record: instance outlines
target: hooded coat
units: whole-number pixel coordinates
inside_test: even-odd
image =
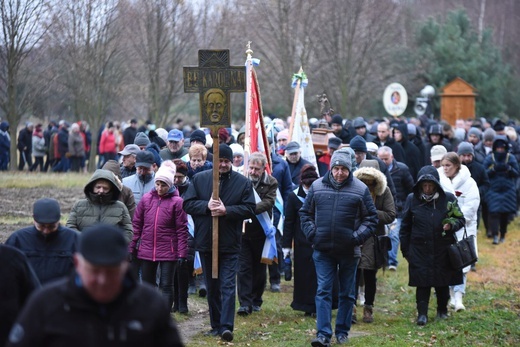
[[[425,166],[419,172],[419,176],[412,193],[407,197],[403,213],[403,219],[400,231],[401,252],[409,264],[409,286],[420,287],[440,287],[461,284],[463,280],[461,270],[454,270],[450,263],[448,251],[449,246],[456,242],[455,232],[462,228],[465,222],[464,216],[457,217],[450,230],[444,231],[442,222],[447,216],[447,202],[456,202],[456,198],[453,194],[444,192],[439,182],[439,174],[434,166]],[[435,183],[437,197],[428,202],[422,198],[422,184],[425,180]]]
[[[116,176],[108,170],[98,169],[94,173],[89,181],[85,186],[84,191],[86,198],[77,201],[72,208],[67,221],[66,226],[69,228],[80,231],[91,225],[99,223],[104,223],[118,226],[124,230],[126,239],[130,242],[133,234],[132,223],[129,212],[125,204],[118,200],[121,193],[121,185],[118,184]],[[110,191],[107,195],[99,197],[93,194],[93,190],[95,182],[100,179],[108,181],[112,186]]]
[[[402,136],[402,140],[399,142],[404,152],[404,162],[408,167],[412,176],[413,177],[417,177],[417,174],[423,165],[423,157],[421,157],[421,153],[414,143],[409,141],[408,136],[408,128],[406,123],[399,123],[397,129],[401,132]]]
[[[516,181],[520,174],[518,163],[514,155],[507,153],[500,153],[496,152],[497,145],[501,142],[506,145],[507,150],[509,142],[505,135],[497,135],[493,143],[493,151],[488,155],[484,161],[484,166],[487,171],[490,183],[489,189],[486,193],[486,202],[490,213],[517,213],[517,194],[515,188]]]
[[[377,270],[376,262],[375,249],[376,244],[374,239],[378,236],[385,235],[385,225],[391,223],[395,220],[396,214],[394,200],[386,181],[386,176],[377,169],[370,167],[362,167],[354,172],[354,176],[367,185],[374,200],[379,221],[374,236],[367,239],[361,249],[361,258],[359,266],[362,269]],[[374,185],[369,184],[374,181]]]
[[[103,169],[111,171],[117,177],[119,181],[118,183],[121,187],[121,195],[120,193],[119,201],[123,202],[127,208],[130,214],[132,220],[136,208],[136,204],[134,196],[132,190],[128,187],[122,184],[121,179],[121,168],[118,163],[114,160],[109,160],[103,165]]]

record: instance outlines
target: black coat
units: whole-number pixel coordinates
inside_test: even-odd
[[[13,233],[6,242],[6,244],[16,248],[23,252],[27,257],[39,280],[43,284],[56,279],[67,276],[73,271],[73,255],[76,250],[76,244],[79,233],[73,230],[60,225],[57,231],[45,237],[33,226],[21,229]]]
[[[242,233],[242,224],[245,219],[253,218],[256,204],[251,181],[237,172],[231,171],[220,176],[219,196],[226,208],[226,215],[219,218],[219,253],[236,253],[240,252]],[[208,208],[208,203],[211,197],[213,185],[212,178],[213,173],[212,170],[206,170],[195,175],[183,197],[184,199],[183,207],[185,212],[191,215],[194,221],[195,235],[195,248],[200,252],[212,252],[212,218],[210,210]]]
[[[403,208],[408,195],[412,192],[414,184],[414,180],[408,168],[405,164],[393,160],[392,169],[391,167],[390,173],[395,186],[396,192],[395,199],[397,217],[401,218]]]
[[[4,346],[7,340],[11,327],[15,321],[18,314],[22,308],[32,291],[40,287],[39,281],[31,268],[27,259],[23,253],[13,247],[0,244],[0,279],[1,277],[0,286],[0,346]]]
[[[18,318],[16,323],[21,326],[22,332],[17,335],[19,341],[8,343],[8,347],[28,347],[37,346],[58,347],[65,346],[83,347],[128,346],[161,346],[181,347],[183,344],[176,327],[170,315],[170,309],[159,293],[153,288],[145,284],[138,284],[128,275],[124,278],[123,291],[115,301],[106,305],[96,303],[90,299],[80,283],[78,276],[74,274],[68,278],[56,281],[44,287],[32,296]]]
[[[450,245],[456,242],[455,232],[464,226],[465,222],[464,217],[459,217],[449,231],[444,231],[442,221],[447,215],[447,202],[457,202],[455,195],[449,193],[445,193],[439,183],[437,170],[432,166],[425,166],[419,173],[420,177],[414,187],[414,192],[408,196],[403,213],[403,219],[400,231],[400,240],[402,253],[409,263],[409,286],[422,287],[438,287],[462,284],[462,271],[453,269],[450,264],[448,252]],[[422,181],[434,181],[437,186],[438,198],[428,202],[421,199]],[[434,171],[424,173],[425,169]]]
[[[291,179],[293,183],[293,187],[297,187],[301,183],[300,180],[300,176],[302,167],[307,164],[311,164],[310,162],[302,158],[300,158],[300,159],[297,163],[293,164],[287,160],[287,164],[288,164],[291,176]]]
[[[25,128],[21,129],[18,135],[18,141],[17,146],[18,150],[23,151],[27,153],[32,153],[32,132],[27,129],[28,128]]]

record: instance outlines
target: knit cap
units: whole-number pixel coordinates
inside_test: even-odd
[[[475,127],[471,127],[468,132],[468,138],[469,136],[470,135],[474,135],[478,137],[480,140],[482,137],[482,132],[479,128]]]
[[[333,115],[333,116],[331,120],[331,124],[338,124],[342,125],[343,124],[343,120],[340,114],[337,114]]]
[[[489,128],[485,130],[483,134],[483,141],[493,141],[496,134],[495,130],[491,129],[493,128]]]
[[[350,172],[352,168],[352,165],[350,153],[342,148],[334,152],[331,158],[331,163],[330,161],[331,169],[336,166],[340,165],[346,167]]]
[[[150,141],[147,135],[143,132],[138,132],[134,140],[134,144],[138,145],[139,146],[147,146],[150,142]]]
[[[154,182],[160,181],[166,183],[170,189],[173,185],[176,171],[176,167],[174,163],[170,160],[165,160],[161,165],[161,166],[155,174]]]
[[[350,147],[355,151],[358,151],[366,153],[367,151],[366,140],[362,137],[360,135],[356,135],[355,137],[351,139],[350,143]]]
[[[191,135],[190,136],[190,143],[194,142],[192,141],[197,141],[202,143],[204,146],[206,143],[206,135],[204,131],[200,129],[196,129],[198,130],[193,131]]]
[[[244,148],[240,145],[236,143],[234,143],[230,145],[229,146],[233,152],[233,156],[240,155],[240,156],[244,156]]]
[[[459,155],[470,154],[474,156],[474,149],[472,144],[468,142],[461,142],[458,147],[458,149],[457,154]]]

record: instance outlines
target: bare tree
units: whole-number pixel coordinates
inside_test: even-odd
[[[146,94],[147,117],[155,123],[161,126],[166,125],[171,119],[171,111],[173,103],[182,92],[182,83],[178,83],[182,77],[182,62],[190,51],[196,35],[195,24],[195,19],[190,7],[180,0],[139,0],[126,4],[124,13],[125,23],[124,27],[127,28],[129,41],[128,53],[136,58],[140,68],[133,70],[133,76],[141,82],[146,81],[143,88]]]
[[[22,117],[27,113],[36,92],[33,84],[28,83],[31,69],[24,69],[24,64],[40,41],[45,32],[47,27],[44,22],[44,14],[47,6],[46,1],[40,0],[0,0],[0,24],[2,31],[0,38],[0,108],[5,115],[13,130],[11,138],[11,170],[15,170],[17,154],[16,149],[16,135],[17,127]]]
[[[119,43],[120,32],[115,24],[118,18],[118,0],[80,0],[72,1],[62,0],[59,9],[55,14],[52,35],[55,58],[59,61],[60,70],[56,72],[59,76],[59,80],[70,94],[75,118],[86,120],[92,130],[92,148],[89,159],[89,171],[94,171],[96,162],[96,147],[98,140],[98,131],[106,119],[113,116],[111,107],[116,103],[116,99],[120,96],[119,91],[124,75],[124,60]]]

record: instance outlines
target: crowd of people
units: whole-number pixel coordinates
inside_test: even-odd
[[[316,337],[310,344],[315,347],[329,346],[334,336],[338,344],[347,343],[351,325],[357,323],[357,307],[363,306],[363,323],[377,322],[377,270],[400,271],[398,248],[408,264],[409,285],[416,288],[417,325],[427,325],[431,287],[435,290],[437,305],[436,319],[447,319],[450,306],[455,312],[467,309],[463,302],[470,271],[477,271],[476,263],[461,270],[450,267],[448,248],[464,234],[476,235],[481,220],[487,237],[497,246],[506,241],[507,227],[518,211],[520,187],[520,144],[515,126],[498,119],[490,123],[483,119],[457,120],[455,125],[426,119],[345,120],[341,115],[324,115],[311,126],[330,129],[326,151],[316,151],[317,167],[302,157],[302,146],[290,138],[287,121],[267,118],[270,153],[252,153],[244,163],[244,129],[221,129],[215,138],[205,129],[178,128],[162,129],[148,122],[139,128],[136,119],[122,125],[108,121],[100,131],[97,169],[84,188],[85,197],[75,202],[65,226],[61,226],[59,202],[43,198],[34,203],[34,226],[14,232],[6,244],[20,250],[18,270],[26,277],[20,288],[23,302],[41,283],[45,286],[25,305],[14,305],[13,311],[22,311],[16,320],[12,313],[9,346],[26,346],[51,337],[42,324],[35,325],[31,315],[43,320],[53,307],[44,301],[45,295],[61,296],[56,303],[88,312],[75,318],[99,320],[124,312],[143,324],[154,324],[155,341],[180,341],[175,326],[163,312],[189,313],[188,296],[196,293],[207,298],[211,328],[206,334],[233,342],[235,313],[245,317],[262,310],[264,290],[281,291],[282,259],[293,258],[294,284],[292,308],[316,319]],[[27,123],[18,135],[19,169],[63,172],[84,170],[92,145],[87,123],[51,122],[44,132],[40,124]],[[144,322],[137,307],[127,307],[121,299],[142,295],[138,301],[155,308],[156,315]],[[107,341],[131,337],[130,325],[127,332],[104,330]],[[52,336],[57,342],[72,341],[65,328]],[[164,308],[157,304],[150,285],[163,295]],[[218,139],[218,162],[213,162],[213,138]],[[94,245],[92,238],[104,233],[106,244]],[[10,127],[0,123],[0,145]],[[10,159],[1,152],[0,169],[6,169]],[[460,209],[460,217],[446,219],[451,208]],[[265,244],[273,246],[275,257],[266,258]],[[213,165],[218,166],[218,187],[214,187]],[[218,229],[218,249],[213,248],[213,232]],[[108,289],[101,281],[116,283],[115,289]],[[333,330],[331,310],[338,309]],[[89,304],[81,301],[85,292],[90,298]],[[146,337],[135,331],[137,341]]]

